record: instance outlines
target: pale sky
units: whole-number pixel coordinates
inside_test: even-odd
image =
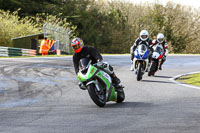
[[[200,0],[126,0],[124,1],[128,1],[136,3],[149,2],[153,3],[158,2],[156,3],[164,4],[164,5],[169,1],[179,4],[187,6],[191,6],[196,8],[200,8]]]

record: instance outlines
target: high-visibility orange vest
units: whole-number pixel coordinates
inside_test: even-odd
[[[50,48],[48,44],[48,40],[43,39],[41,42],[40,49],[40,53],[48,53],[48,52]]]

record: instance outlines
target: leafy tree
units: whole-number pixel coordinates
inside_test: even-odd
[[[0,21],[1,19],[0,28],[0,42],[1,46],[5,46],[12,47],[12,38],[24,36],[32,34],[40,33],[42,30],[42,26],[47,22],[52,24],[55,26],[61,26],[65,28],[66,29],[71,29],[72,31],[72,35],[74,35],[74,31],[76,27],[72,25],[66,20],[68,19],[62,19],[57,16],[50,15],[46,14],[39,14],[35,16],[37,17],[19,17],[18,15],[18,11],[16,11],[12,13],[10,11],[6,11],[0,10]]]
[[[16,11],[12,13],[11,13],[8,11],[6,12],[2,10],[0,10],[0,21],[1,19],[0,28],[0,42],[1,46],[8,46],[12,47],[12,43],[11,38],[22,36],[26,36],[24,35],[39,33],[40,31],[40,29],[38,29],[36,24],[30,19],[27,17],[20,19],[18,15],[18,12]]]
[[[60,2],[60,0],[0,0],[0,9],[2,9],[6,11],[8,10],[12,12],[17,11],[15,10],[21,9],[18,14],[20,15],[18,16],[33,16],[37,14],[38,13],[49,13],[51,14],[57,12],[58,6]]]
[[[144,29],[148,30],[152,39],[154,39],[158,33],[163,32],[169,44],[170,52],[179,53],[200,53],[199,39],[200,29],[200,11],[173,3],[169,2],[164,6],[157,3],[153,4],[148,3],[141,5],[123,1],[123,0],[108,1],[102,0],[39,0],[0,0],[0,8],[5,11],[9,10],[9,15],[14,15],[11,13],[19,9],[17,17],[16,22],[25,24],[26,22],[20,22],[26,18],[26,19],[27,23],[31,23],[34,28],[40,31],[42,24],[48,20],[61,26],[66,26],[65,23],[74,30],[77,26],[75,34],[76,35],[82,38],[86,44],[92,45],[99,49],[101,52],[108,53],[128,53],[132,44],[139,35],[140,31]],[[10,29],[10,32],[6,32],[2,25],[0,29],[5,34],[7,34],[16,29]],[[11,19],[10,22],[5,22],[10,24],[14,23]],[[25,31],[22,33],[25,34],[27,27],[24,27]],[[21,36],[23,34],[19,31]],[[19,34],[14,34],[18,36]],[[6,38],[5,35],[2,36]]]

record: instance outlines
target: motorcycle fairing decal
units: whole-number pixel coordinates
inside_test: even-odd
[[[114,101],[115,100],[114,96],[117,97],[117,95],[115,96],[115,94],[111,94],[112,93],[112,91],[114,89],[112,85],[110,85],[110,88],[108,89],[108,88],[105,88],[107,92],[106,92],[106,101],[110,101],[110,97],[112,95],[113,98],[111,98],[112,101]],[[106,86],[106,82],[104,81],[104,79],[101,78],[102,78],[97,76],[99,80],[101,80],[102,82],[104,82],[105,87]],[[114,96],[113,96],[114,95]]]
[[[89,69],[87,73],[89,78],[88,79],[92,77],[95,73],[97,70],[97,68],[91,65],[90,65]]]
[[[140,59],[140,57],[138,49],[136,51],[137,55],[136,53],[135,56],[137,59]]]
[[[77,79],[82,82],[86,81],[92,77],[95,73],[97,70],[97,68],[91,65],[90,66],[86,74],[82,74],[80,71],[78,74]]]
[[[93,68],[91,68],[90,74],[93,74],[94,70],[94,66]]]
[[[161,54],[158,58],[158,59],[162,59],[163,55]]]
[[[111,78],[107,73],[103,72],[102,76],[106,78],[111,84],[111,81],[112,83]]]
[[[107,78],[103,76],[105,74],[102,74],[106,72],[101,71],[97,73],[97,75],[100,79],[101,77],[101,81],[102,79],[104,83],[105,81],[106,86],[106,90],[107,92],[106,97],[106,101],[111,101],[109,100],[114,101],[115,101],[117,97],[117,93],[115,93],[115,90],[112,85],[110,81],[109,82],[109,78],[108,80]],[[108,74],[107,76],[109,76]]]
[[[102,75],[106,72],[100,71],[97,73],[97,76],[103,80],[105,82],[106,86],[106,90],[108,91],[111,85],[111,82],[105,77]]]
[[[143,56],[142,59],[147,59],[149,55],[148,49]]]

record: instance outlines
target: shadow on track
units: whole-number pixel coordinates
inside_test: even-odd
[[[173,77],[167,76],[155,76],[153,77],[164,78],[171,78]]]
[[[121,103],[115,103],[117,104],[113,103],[107,103],[105,107],[106,108],[144,108],[148,107],[152,107],[156,106],[151,103],[139,102],[123,102]]]
[[[163,81],[151,80],[142,80],[142,82],[149,82],[160,83],[164,83],[169,84],[167,83],[175,84],[173,82],[167,81]]]

